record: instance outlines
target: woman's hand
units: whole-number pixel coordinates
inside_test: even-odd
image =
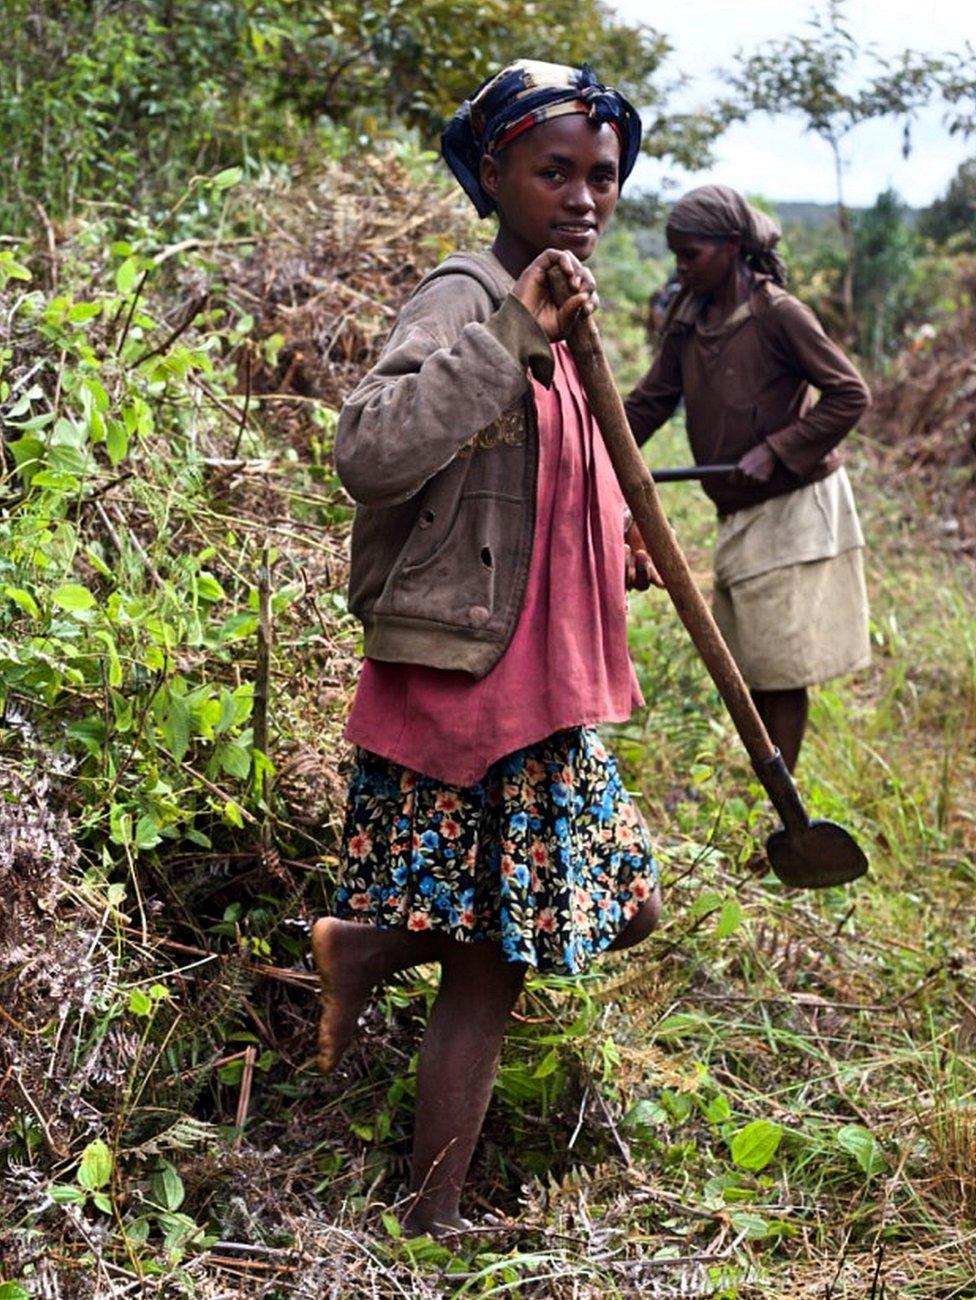
[[[760,442],[756,447],[752,448],[742,456],[736,467],[737,476],[748,484],[763,484],[769,481],[773,474],[776,466],[776,455],[765,442]]]
[[[647,551],[646,544],[636,524],[632,522],[625,535],[625,584],[627,589],[646,590],[651,586],[663,588],[664,584]]]
[[[532,314],[551,342],[565,338],[580,315],[588,315],[596,309],[598,302],[594,277],[574,255],[564,250],[547,249],[531,262],[516,282],[512,292]],[[551,296],[547,273],[554,264],[560,266],[570,286],[572,296],[558,309]]]

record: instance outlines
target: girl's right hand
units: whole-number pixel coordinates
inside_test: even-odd
[[[579,315],[590,315],[599,304],[594,278],[587,268],[572,254],[565,250],[547,249],[529,264],[514,285],[512,292],[532,314],[552,342],[567,337]],[[573,293],[559,309],[551,297],[547,273],[554,264],[561,267]]]

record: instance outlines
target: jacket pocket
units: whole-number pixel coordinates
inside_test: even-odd
[[[461,497],[446,531],[427,556],[413,560],[416,547],[406,547],[401,561],[395,566],[375,607],[376,612],[430,620],[473,629],[484,629],[505,621],[507,598],[513,590],[525,505],[519,497],[487,492],[470,492]],[[422,526],[423,514],[417,525]]]

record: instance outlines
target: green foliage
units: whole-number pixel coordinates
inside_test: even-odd
[[[250,796],[252,682],[236,682],[226,674],[238,643],[257,628],[256,574],[225,589],[210,570],[216,553],[206,545],[171,552],[164,541],[205,471],[195,441],[202,431],[200,409],[190,396],[195,375],[222,388],[225,382],[213,355],[214,336],[203,334],[161,352],[152,344],[166,328],[140,304],[125,262],[106,269],[104,285],[88,284],[84,299],[65,287],[53,295],[29,290],[13,306],[13,328],[34,332],[40,353],[31,382],[16,392],[0,377],[10,464],[0,538],[0,700],[29,702],[42,735],[56,718],[85,796],[79,831],[109,840],[123,853],[148,851],[193,832],[207,842],[206,824],[213,818],[238,826]],[[131,492],[148,540],[96,505],[110,480],[137,475]],[[221,793],[199,798],[186,790],[184,763],[198,763]],[[94,530],[86,526],[91,514],[101,521]]]
[[[370,7],[344,0],[306,7],[291,0],[108,0],[49,3],[8,0],[4,15],[5,58],[0,62],[0,135],[8,144],[7,165],[0,188],[0,218],[8,229],[34,220],[38,202],[56,219],[72,213],[82,201],[149,207],[157,219],[196,175],[233,167],[284,164],[308,151],[358,145],[407,125],[432,144],[448,114],[490,73],[517,56],[593,63],[603,78],[616,83],[653,116],[644,146],[652,155],[700,166],[724,121],[720,111],[669,115],[660,71],[670,48],[666,38],[645,23],[624,24],[604,0],[555,0],[544,7],[507,0],[400,0]]]
[[[906,218],[907,210],[896,193],[889,189],[879,195],[874,206],[857,216],[854,227],[855,268],[854,277],[854,300],[859,329],[859,351],[875,369],[900,346],[906,325],[918,316],[914,292],[920,248],[918,236]]]

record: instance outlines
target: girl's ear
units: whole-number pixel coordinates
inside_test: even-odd
[[[497,199],[500,175],[500,170],[497,160],[490,155],[486,154],[481,157],[479,174],[482,187],[491,199]]]

